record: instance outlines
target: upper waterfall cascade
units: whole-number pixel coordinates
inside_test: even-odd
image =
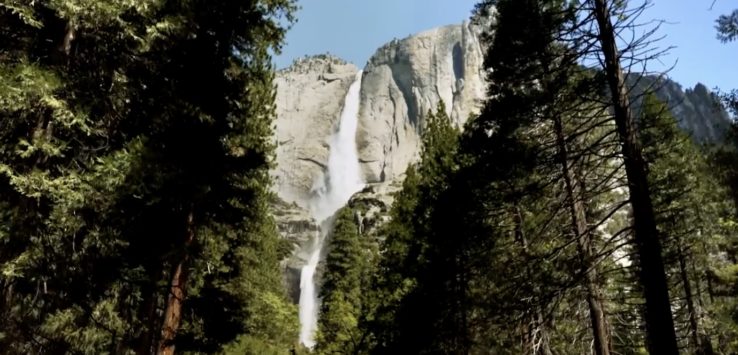
[[[362,189],[364,185],[360,168],[355,136],[357,130],[360,99],[361,80],[363,72],[359,71],[346,96],[339,122],[338,128],[331,137],[329,142],[330,150],[327,168],[322,177],[316,180],[313,190],[314,195],[310,202],[310,211],[315,220],[321,222],[321,229],[319,233],[305,248],[304,253],[309,255],[307,263],[301,271],[299,307],[299,315],[301,327],[300,336],[300,342],[311,349],[315,344],[314,335],[317,328],[319,301],[315,277],[315,272],[322,255],[327,237],[333,225],[331,218],[335,213],[347,203],[351,196]]]

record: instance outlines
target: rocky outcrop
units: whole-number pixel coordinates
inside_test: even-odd
[[[301,268],[305,265],[306,261],[307,255],[300,255],[298,251],[302,245],[307,243],[320,232],[320,227],[307,210],[294,203],[288,203],[279,198],[275,198],[271,204],[271,212],[277,223],[278,231],[283,238],[292,244],[292,255],[281,263],[284,270],[284,277],[285,287],[288,291],[289,296],[296,302],[299,298],[300,290],[299,286],[300,282]]]
[[[277,159],[277,166],[272,172],[274,187],[277,197],[272,204],[272,210],[280,235],[293,245],[293,252],[283,263],[285,285],[289,295],[296,303],[299,299],[301,270],[310,256],[299,251],[320,233],[320,225],[314,219],[308,209],[310,200],[313,194],[313,185],[324,173],[329,155],[329,139],[336,129],[347,91],[355,79],[358,68],[354,65],[328,55],[319,55],[298,60],[289,68],[279,71],[276,76],[277,96],[276,95],[277,113],[275,136]]]
[[[672,81],[667,81],[663,89],[659,90],[659,95],[663,101],[667,102],[678,121],[680,126],[688,132],[692,134],[693,138],[699,142],[719,142],[723,140],[730,126],[730,118],[727,112],[719,105],[719,101],[715,96],[705,85],[698,83],[694,88],[683,91],[680,85]]]
[[[404,172],[409,163],[415,159],[419,150],[420,136],[426,114],[429,110],[435,111],[441,100],[446,104],[447,114],[460,127],[478,107],[485,90],[482,72],[483,54],[474,26],[466,23],[429,30],[401,40],[394,40],[380,48],[367,64],[362,84],[359,129],[357,133],[357,141],[362,168],[367,182],[391,181]]]
[[[653,90],[661,101],[665,102],[683,130],[691,134],[695,141],[699,143],[711,143],[722,142],[730,126],[730,116],[719,103],[719,99],[704,85],[699,82],[694,88],[683,90],[681,85],[667,78],[656,76],[646,76],[644,77],[630,77],[629,81],[634,88],[633,93],[636,104],[644,91]]]
[[[389,210],[393,202],[394,193],[401,189],[401,182],[399,179],[389,183],[381,183],[369,184],[361,191],[355,194],[350,200],[347,205],[354,210],[357,221],[357,225],[359,225],[361,234],[374,237],[381,238],[376,232],[389,218]]]

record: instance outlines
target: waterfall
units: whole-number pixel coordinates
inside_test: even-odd
[[[321,223],[320,233],[305,248],[305,253],[309,255],[307,263],[301,270],[299,309],[299,315],[301,327],[300,336],[300,342],[311,349],[315,345],[314,336],[317,326],[319,307],[318,293],[314,278],[315,272],[321,258],[327,236],[333,225],[331,218],[335,212],[345,205],[353,194],[359,191],[363,187],[355,139],[358,122],[358,117],[362,71],[359,71],[346,96],[337,131],[331,136],[329,144],[330,150],[327,169],[321,179],[317,180],[313,189],[315,193],[310,203],[310,210],[315,220]]]

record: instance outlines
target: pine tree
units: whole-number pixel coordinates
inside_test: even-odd
[[[738,36],[738,10],[734,10],[731,14],[727,15],[721,15],[716,21],[716,28],[718,31],[718,39],[723,42],[727,42],[734,41]]]
[[[715,213],[707,225],[711,228],[709,234],[713,243],[700,243],[706,251],[705,256],[697,254],[695,271],[692,273],[705,278],[701,284],[697,278],[695,283],[697,295],[705,293],[705,300],[700,300],[707,316],[707,333],[712,336],[712,343],[718,352],[727,353],[737,351],[733,341],[738,333],[738,325],[733,314],[738,307],[735,290],[738,260],[733,257],[737,251],[736,232],[738,232],[736,220],[736,209],[738,180],[736,170],[738,159],[736,147],[736,132],[734,124],[724,143],[708,147],[709,158],[706,169],[708,176],[713,178],[714,186],[707,190],[706,199],[718,207],[714,208],[721,213]],[[702,190],[696,190],[695,194],[703,194]],[[701,205],[699,211],[703,212],[705,205]],[[699,266],[705,267],[702,271]]]
[[[671,265],[671,277],[680,297],[675,297],[676,320],[685,325],[676,328],[689,330],[681,334],[683,346],[701,354],[713,353],[711,341],[706,325],[705,303],[700,284],[704,283],[710,251],[716,243],[715,237],[721,232],[717,222],[725,212],[718,186],[708,172],[709,168],[704,154],[696,147],[691,139],[677,127],[676,120],[668,111],[667,107],[651,94],[644,97],[642,105],[640,137],[645,147],[644,156],[649,165],[649,180],[653,187],[654,203],[660,236],[664,242],[667,258]]]
[[[458,165],[455,154],[458,147],[457,141],[459,133],[448,118],[444,104],[440,103],[435,113],[429,112],[426,117],[420,163],[409,168],[402,189],[396,196],[390,215],[391,219],[380,233],[386,237],[381,249],[382,259],[379,266],[379,276],[376,282],[377,294],[381,299],[372,316],[373,321],[369,326],[377,340],[373,353],[438,351],[460,353],[469,350],[468,330],[464,324],[464,318],[470,310],[459,309],[470,304],[463,275],[468,267],[462,258],[461,239],[444,238],[448,229],[461,226],[454,216],[448,215],[448,208],[458,207],[457,203],[446,201],[451,178]]]
[[[628,182],[629,192],[634,219],[634,236],[637,247],[639,272],[645,298],[645,318],[647,330],[649,351],[653,353],[677,354],[678,350],[663,259],[661,242],[658,238],[652,200],[640,143],[635,133],[635,128],[631,105],[621,65],[616,36],[611,20],[614,6],[624,6],[624,4],[605,0],[593,0],[590,13],[595,17],[599,29],[598,36],[604,60],[604,70],[611,96],[614,112],[614,120],[618,128],[618,135],[622,145],[622,150]]]
[[[479,142],[470,144],[472,152],[480,145],[488,145],[494,148],[479,155],[500,170],[514,173],[484,174],[488,176],[499,176],[507,183],[502,193],[503,201],[512,200],[512,220],[516,227],[516,240],[522,250],[523,280],[516,283],[528,286],[526,298],[539,299],[538,304],[521,305],[530,325],[523,333],[542,334],[579,326],[574,322],[553,327],[548,319],[562,317],[576,319],[570,308],[554,306],[565,302],[577,305],[577,297],[587,300],[595,353],[610,353],[609,333],[597,265],[612,252],[597,250],[595,244],[601,238],[595,228],[622,205],[609,203],[615,210],[595,213],[591,201],[603,198],[612,184],[612,175],[618,168],[608,168],[615,155],[608,153],[610,143],[608,123],[592,103],[582,102],[583,93],[598,83],[578,66],[579,54],[565,41],[567,32],[578,24],[573,9],[563,2],[520,1],[516,2],[496,1],[498,17],[492,44],[488,52],[487,65],[491,68],[489,98],[483,112],[471,127],[470,136],[476,135]],[[560,342],[551,335],[542,335],[541,340],[564,347],[567,341]],[[577,283],[586,291],[580,296],[575,296]],[[511,154],[511,150],[526,155],[522,157]],[[530,346],[524,346],[522,351],[531,352]],[[570,334],[556,334],[562,338]]]
[[[735,41],[738,37],[738,8],[730,14],[720,16],[716,21],[717,37],[724,43]],[[738,90],[734,89],[731,92],[723,93],[721,99],[729,111],[731,111],[734,117],[738,116]]]
[[[327,254],[321,289],[321,299],[322,299],[316,348],[317,352],[326,354],[365,353],[368,347],[369,335],[360,326],[363,317],[367,314],[373,300],[368,295],[371,289],[370,278],[375,270],[374,265],[376,258],[376,244],[369,235],[363,233],[357,216],[366,212],[369,206],[365,206],[361,201],[352,201],[336,214],[334,227],[330,235],[330,249]]]

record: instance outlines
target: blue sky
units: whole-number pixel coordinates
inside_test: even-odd
[[[300,0],[301,10],[297,13],[298,21],[288,34],[283,53],[275,59],[278,68],[286,67],[296,58],[306,55],[330,53],[362,67],[378,47],[394,38],[402,38],[426,29],[444,25],[458,23],[468,18],[477,0]],[[728,13],[738,6],[738,0],[717,0],[713,9],[709,10],[712,0],[653,0],[654,6],[645,14],[644,19],[652,18],[666,20],[659,33],[666,36],[658,45],[662,47],[675,46],[660,62],[652,62],[648,69],[660,72],[676,64],[669,75],[687,88],[701,82],[712,88],[738,88],[738,42],[723,44],[715,38],[714,21],[721,14]]]

